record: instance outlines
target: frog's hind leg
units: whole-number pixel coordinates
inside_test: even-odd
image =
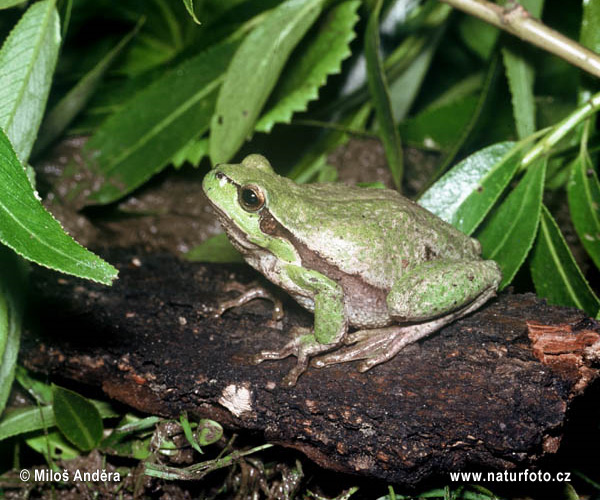
[[[405,347],[429,335],[449,323],[475,310],[488,300],[495,295],[495,289],[488,289],[468,305],[447,315],[426,322],[404,326],[394,326],[376,329],[362,330],[348,334],[344,344],[352,344],[314,359],[312,364],[319,368],[335,364],[359,360],[364,360],[359,365],[358,370],[362,372],[366,371],[378,364],[382,363],[391,359]]]

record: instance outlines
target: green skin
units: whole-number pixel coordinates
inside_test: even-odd
[[[502,276],[496,262],[481,260],[479,243],[393,190],[352,187],[339,184],[316,184],[298,185],[289,179],[276,175],[267,160],[259,155],[250,155],[240,164],[219,165],[204,177],[203,188],[233,244],[250,264],[274,283],[287,291],[305,308],[314,312],[314,329],[298,328],[292,341],[279,350],[262,352],[254,357],[255,363],[295,355],[299,361],[283,381],[292,387],[315,355],[326,353],[312,361],[318,367],[362,359],[359,370],[364,371],[395,356],[402,348],[430,334],[450,322],[473,311],[494,295]],[[251,291],[219,310],[266,295]],[[249,188],[259,195],[258,206],[243,205]],[[359,330],[348,334],[349,326]]]

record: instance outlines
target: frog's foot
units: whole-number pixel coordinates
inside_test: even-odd
[[[366,371],[379,364],[391,359],[406,346],[416,342],[458,318],[470,313],[478,308],[496,294],[494,289],[489,289],[468,305],[447,315],[426,322],[404,326],[394,326],[383,328],[357,331],[347,335],[345,342],[346,346],[342,348],[313,360],[312,364],[319,368],[335,364],[359,360],[363,360],[358,367],[359,372]]]
[[[212,311],[213,317],[217,318],[222,316],[223,313],[229,309],[243,305],[255,299],[265,299],[273,302],[273,313],[272,317],[273,321],[279,321],[284,317],[283,308],[281,300],[274,295],[268,290],[259,286],[254,286],[248,288],[241,284],[236,282],[231,282],[225,286],[225,292],[236,291],[240,292],[239,296],[233,299],[225,300],[219,303],[218,307]]]
[[[311,357],[333,347],[319,343],[316,339],[310,328],[300,327],[296,327],[291,331],[294,335],[294,339],[284,346],[282,349],[274,351],[262,351],[252,357],[252,363],[257,364],[267,360],[277,360],[285,358],[292,355],[297,357],[297,363],[282,380],[283,385],[290,387],[295,385],[298,378],[308,367]]]

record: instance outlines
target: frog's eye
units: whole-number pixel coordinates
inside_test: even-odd
[[[264,194],[257,186],[251,185],[247,185],[240,187],[238,195],[240,204],[246,211],[253,212],[260,210],[264,206],[265,200]]]

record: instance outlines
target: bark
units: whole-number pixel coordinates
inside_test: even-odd
[[[108,256],[120,269],[120,279],[111,289],[39,269],[33,275],[33,294],[37,301],[28,315],[32,325],[23,340],[22,360],[28,368],[101,388],[108,396],[144,412],[175,418],[185,409],[190,414],[214,419],[231,428],[264,433],[265,440],[301,450],[320,465],[334,470],[362,474],[411,487],[430,475],[472,467],[504,469],[531,465],[558,449],[570,405],[598,375],[600,325],[576,309],[549,306],[532,294],[518,295],[504,293],[470,316],[456,322],[365,374],[358,373],[354,363],[319,370],[311,367],[291,390],[281,386],[280,380],[295,362],[295,358],[253,366],[245,359],[248,355],[285,344],[292,325],[310,326],[313,317],[288,299],[284,304],[286,315],[280,323],[271,319],[271,304],[260,300],[227,312],[220,320],[207,314],[217,301],[237,294],[223,291],[230,282],[249,283],[259,277],[246,266],[186,263],[171,256],[140,255],[138,263],[129,252]]]

